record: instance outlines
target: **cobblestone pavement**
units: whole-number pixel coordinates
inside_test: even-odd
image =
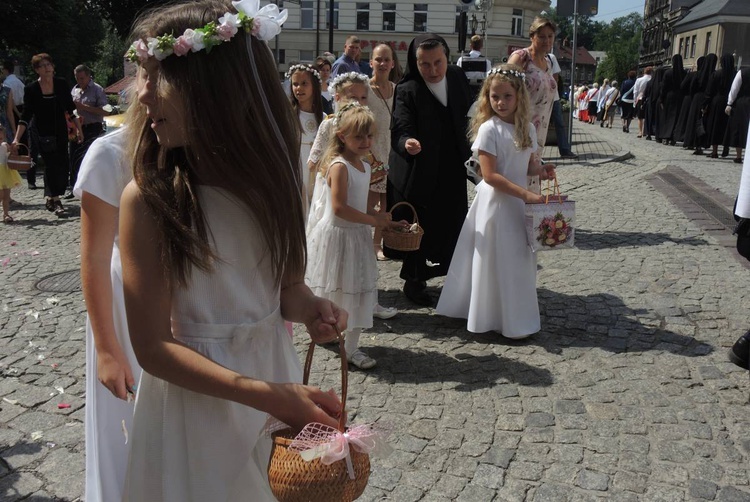
[[[373,462],[373,472],[362,500],[427,501],[680,501],[685,500],[750,501],[750,415],[748,374],[727,362],[726,350],[748,326],[750,273],[700,220],[696,212],[685,212],[648,178],[674,165],[731,200],[738,185],[740,166],[729,161],[697,159],[679,148],[656,145],[619,131],[597,129],[587,133],[636,154],[627,161],[596,165],[570,164],[558,170],[564,191],[577,201],[576,249],[540,254],[538,287],[543,330],[526,341],[510,341],[493,334],[468,334],[462,321],[437,316],[431,309],[413,308],[400,291],[397,262],[380,262],[381,303],[403,311],[390,321],[379,321],[363,335],[362,346],[379,361],[376,370],[351,372],[348,408],[356,421],[384,420],[393,426],[393,455]],[[77,500],[83,494],[84,308],[81,292],[40,292],[34,284],[50,274],[78,269],[79,217],[58,220],[43,209],[41,193],[22,189],[12,193],[26,205],[16,212],[17,224],[0,228],[0,292],[2,307],[0,317],[0,500]],[[312,382],[325,388],[336,386],[339,363],[332,349],[317,350]],[[438,296],[441,280],[429,281],[430,292]],[[304,351],[304,340],[300,335],[298,349]]]

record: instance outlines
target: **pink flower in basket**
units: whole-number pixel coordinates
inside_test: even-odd
[[[538,227],[539,234],[537,238],[544,246],[554,247],[567,241],[570,235],[572,228],[570,225],[570,219],[566,219],[562,213],[558,212],[553,216],[548,216],[542,219]]]

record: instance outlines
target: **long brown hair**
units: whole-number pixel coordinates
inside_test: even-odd
[[[299,68],[289,73],[289,80],[291,86],[291,80],[294,73],[301,72],[307,73],[309,79],[311,83],[312,93],[312,108],[318,127],[324,118],[322,97],[321,95],[322,83],[313,72]],[[290,98],[295,115],[299,116],[299,102],[292,87],[290,95]],[[315,70],[312,65],[300,65],[308,68],[311,70]]]
[[[515,89],[517,96],[517,106],[514,116],[514,144],[520,150],[533,146],[529,132],[530,122],[530,108],[528,92],[525,84],[521,77],[511,74],[491,73],[485,80],[479,94],[476,114],[470,121],[468,134],[469,140],[473,142],[476,138],[480,126],[496,114],[492,108],[489,95],[492,84],[496,82],[507,82]],[[510,64],[503,64],[495,68],[503,71],[523,74],[523,69],[518,66]]]
[[[192,265],[210,271],[215,257],[209,242],[209,233],[197,191],[198,184],[221,187],[246,205],[256,220],[266,243],[275,280],[279,284],[285,272],[298,277],[304,273],[306,257],[298,147],[300,134],[297,120],[280,84],[272,54],[265,43],[249,35],[238,34],[229,41],[216,46],[210,51],[199,51],[182,57],[170,56],[160,62],[160,77],[182,98],[186,119],[186,147],[167,149],[160,146],[150,126],[150,120],[142,114],[132,126],[135,137],[134,177],[163,237],[160,243],[163,266],[172,287],[188,285]],[[135,26],[136,38],[153,37],[201,27],[234,10],[230,3],[216,0],[202,0],[148,11]],[[260,78],[254,78],[254,66]]]

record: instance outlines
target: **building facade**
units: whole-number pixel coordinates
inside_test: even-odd
[[[647,0],[644,12],[644,30],[640,66],[657,66],[668,63],[673,55],[680,54],[683,58],[683,63],[686,68],[694,66],[698,58],[710,53],[714,53],[720,56],[725,53],[734,54],[737,66],[750,66],[750,0]]]
[[[750,66],[750,0],[703,0],[692,8],[674,27],[674,54],[681,54],[686,68],[695,65],[697,58],[713,52],[719,56],[725,53],[733,54],[737,66]]]
[[[292,64],[299,62],[311,62],[322,53],[329,50],[338,55],[342,52],[346,38],[351,35],[357,35],[361,39],[362,60],[368,60],[374,43],[388,42],[396,51],[401,64],[405,65],[408,45],[415,36],[423,32],[431,32],[439,34],[445,38],[451,50],[451,61],[455,61],[460,54],[458,49],[459,20],[462,4],[457,0],[433,0],[422,3],[401,1],[386,2],[382,1],[362,2],[348,1],[334,2],[333,46],[329,49],[329,2],[320,0],[300,0],[294,3],[287,1],[282,6],[289,10],[289,17],[280,36],[269,44],[272,50],[278,50],[279,69],[282,73]],[[480,4],[481,10],[472,4],[469,8],[468,15],[469,20],[468,39],[473,31],[485,37],[483,54],[496,63],[503,61],[512,51],[529,45],[528,29],[534,17],[550,7],[550,0],[483,0]]]

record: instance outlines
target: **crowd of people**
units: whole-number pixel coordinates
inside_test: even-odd
[[[679,146],[692,151],[694,155],[705,155],[713,159],[727,157],[734,151],[733,161],[741,164],[750,120],[750,68],[736,70],[734,57],[730,54],[723,55],[720,60],[714,53],[698,58],[694,68],[689,71],[684,68],[681,55],[673,55],[670,64],[656,68],[646,67],[638,79],[634,70],[629,72],[622,84],[604,79],[601,85],[597,82],[576,88],[573,94],[574,114],[580,121],[611,128],[619,109],[623,133],[629,133],[631,122],[638,120],[637,137],[671,146]]]
[[[404,295],[417,306],[436,307],[437,314],[466,319],[468,331],[521,339],[541,330],[536,288],[536,256],[526,244],[524,206],[542,202],[539,180],[555,178],[555,166],[541,159],[547,130],[559,107],[559,65],[549,56],[556,27],[548,18],[536,18],[530,28],[530,47],[512,53],[509,63],[488,69],[475,92],[461,67],[450,65],[450,50],[442,36],[425,32],[411,41],[403,74],[390,44],[375,45],[364,73],[358,38],[348,36],[340,59],[324,53],[312,64],[291,65],[286,88],[278,83],[274,58],[265,43],[279,33],[287,12],[252,0],[231,3],[201,0],[190,4],[158,7],[141,14],[125,57],[138,66],[125,127],[93,142],[80,163],[68,157],[101,133],[102,105],[88,71],[76,68],[77,87],[72,93],[55,78],[51,56],[41,53],[31,61],[40,78],[27,87],[9,151],[16,152],[34,122],[40,138],[52,137],[45,159],[45,192],[55,211],[68,182],[81,200],[81,275],[87,310],[86,500],[238,500],[252,493],[255,500],[273,500],[266,478],[271,441],[262,434],[274,419],[298,430],[314,421],[336,428],[343,405],[335,395],[304,384],[289,322],[303,325],[314,343],[337,341],[342,331],[348,363],[365,371],[378,364],[360,345],[361,331],[399,313],[378,303],[378,260],[400,259]],[[579,112],[603,101],[602,126],[612,127],[615,107],[642,110],[658,92],[629,76],[619,89],[616,81],[597,88]],[[382,231],[412,232],[413,210],[424,233],[416,251],[404,252],[383,242]],[[428,289],[427,280],[448,276],[438,301]],[[72,146],[62,128],[67,110],[77,134]],[[476,196],[469,207],[466,179],[476,182]],[[476,159],[475,173],[467,173],[465,161]],[[678,99],[665,91],[664,102]]]
[[[61,199],[72,199],[80,165],[88,149],[96,138],[104,133],[103,117],[111,113],[103,88],[92,80],[92,71],[85,65],[76,66],[74,73],[76,83],[71,89],[66,80],[56,75],[53,57],[42,52],[32,58],[31,65],[38,78],[26,85],[14,74],[15,64],[11,61],[5,61],[2,70],[3,80],[0,89],[0,142],[22,145],[23,152],[32,158],[31,167],[25,172],[28,189],[36,190],[36,165],[40,157],[44,163],[44,186],[45,208],[59,217],[69,216],[69,212],[63,205]],[[10,199],[10,190],[22,184],[20,176],[6,176],[2,180],[3,194],[3,223],[12,223],[16,220],[9,212],[9,207],[21,205]],[[6,145],[1,153],[6,156],[11,151]]]

